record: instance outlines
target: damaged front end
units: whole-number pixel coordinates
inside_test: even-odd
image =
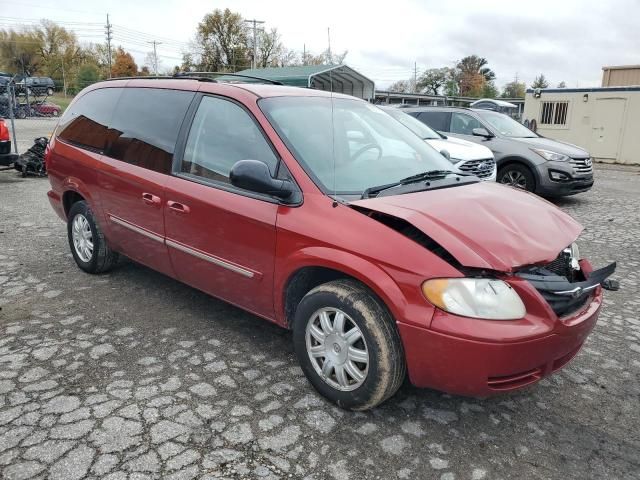
[[[515,275],[531,283],[546,301],[559,318],[572,314],[585,306],[598,286],[611,290],[618,290],[619,286],[618,282],[608,278],[614,273],[616,266],[615,262],[597,270],[592,270],[589,264],[579,259],[577,247],[573,244],[562,251],[554,261],[542,266],[533,266],[524,268],[516,272]]]

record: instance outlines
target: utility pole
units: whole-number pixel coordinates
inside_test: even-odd
[[[266,22],[253,19],[251,20],[244,20],[245,23],[253,24],[253,51],[252,68],[256,68],[257,62],[257,24],[263,24]]]
[[[64,63],[64,59],[61,63],[63,80],[63,88],[64,96],[66,99],[67,95],[67,87],[65,74]]]
[[[414,93],[417,93],[417,62],[414,62],[414,89],[413,87]]]
[[[158,77],[158,60],[156,46],[162,44],[162,42],[158,42],[154,40],[155,41],[149,41],[146,43],[151,43],[153,46],[153,59],[154,75]]]
[[[111,47],[112,33],[112,29],[111,31],[112,26],[109,21],[109,14],[107,14],[107,22],[105,28],[106,37],[108,50],[108,59],[109,73],[108,77],[111,78],[112,76],[112,62]]]
[[[306,65],[306,45],[307,44],[303,43],[303,55],[302,57],[303,65]]]
[[[328,41],[328,49],[327,53],[328,61],[329,64],[332,64],[333,62],[331,51],[330,31],[330,30],[329,26],[327,29]]]

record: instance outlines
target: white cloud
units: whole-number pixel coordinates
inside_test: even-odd
[[[640,16],[640,3],[635,0],[600,2],[541,0],[532,4],[502,0],[487,2],[460,0],[453,2],[428,2],[417,0],[398,0],[391,2],[345,1],[327,0],[319,2],[245,0],[228,1],[188,0],[162,3],[155,0],[123,1],[85,0],[81,3],[70,0],[58,0],[48,3],[43,0],[28,0],[27,4],[11,2],[11,11],[4,9],[7,16],[93,23],[103,21],[108,8],[116,36],[134,55],[139,63],[143,63],[146,52],[150,50],[142,37],[132,36],[118,26],[186,43],[193,37],[197,23],[212,9],[228,7],[244,16],[266,21],[265,26],[278,28],[287,47],[302,51],[303,45],[315,53],[327,48],[327,27],[331,27],[331,42],[333,51],[348,50],[347,63],[372,78],[382,87],[396,80],[411,77],[415,61],[419,70],[453,64],[459,58],[473,53],[485,57],[496,74],[499,86],[510,81],[517,75],[528,84],[541,72],[554,84],[564,80],[568,86],[598,86],[601,78],[601,67],[605,65],[639,63],[640,37],[637,33],[637,20]],[[181,44],[166,42],[157,48],[164,66],[179,63]],[[98,41],[101,34],[99,30],[84,30],[86,40]]]

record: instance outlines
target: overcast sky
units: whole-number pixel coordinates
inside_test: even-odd
[[[419,71],[429,68],[454,65],[457,59],[473,53],[487,58],[500,86],[517,77],[529,85],[537,74],[544,73],[553,87],[563,79],[569,87],[600,86],[603,65],[640,64],[640,0],[585,1],[567,0],[540,0],[530,3],[502,0],[477,1],[459,0],[453,2],[439,1],[399,0],[380,2],[339,0],[312,1],[241,0],[225,1],[183,0],[176,2],[153,0],[57,0],[49,2],[42,0],[9,1],[0,0],[0,27],[8,27],[17,17],[16,24],[44,18],[67,23],[68,27],[76,30],[81,40],[98,42],[104,37],[100,24],[109,12],[116,42],[132,52],[140,64],[150,48],[146,41],[156,38],[164,42],[158,48],[162,65],[166,68],[178,63],[182,50],[193,37],[197,24],[208,11],[228,7],[249,19],[264,20],[266,28],[277,27],[287,47],[302,51],[303,45],[315,54],[327,48],[327,27],[331,28],[331,46],[334,51],[349,50],[345,62],[375,80],[377,88],[384,88],[394,81],[412,77],[415,61]]]

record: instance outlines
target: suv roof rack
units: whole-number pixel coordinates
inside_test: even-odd
[[[218,81],[212,76],[227,77],[236,77],[241,80],[244,79],[256,80],[275,85],[283,85],[283,83],[279,81],[260,77],[241,74],[234,73],[201,71],[194,72],[178,72],[171,78],[196,78],[205,81]]]
[[[145,80],[180,79],[184,78],[185,79],[197,80],[208,81],[216,81],[209,78],[204,78],[200,79],[200,78],[193,77],[187,78],[189,77],[173,76],[151,75],[149,76],[134,76],[118,77],[114,77],[107,79],[101,80],[104,81],[133,80]]]
[[[160,75],[154,76],[138,76],[116,77],[103,80],[104,81],[129,80],[138,79],[150,80],[173,79],[195,80],[205,82],[219,83],[217,79],[213,76],[224,77],[236,77],[241,80],[237,82],[242,84],[241,79],[258,80],[256,81],[277,85],[283,85],[283,83],[278,81],[254,76],[223,72],[179,72],[171,76],[164,76]],[[243,82],[246,83],[256,83],[254,82]]]

